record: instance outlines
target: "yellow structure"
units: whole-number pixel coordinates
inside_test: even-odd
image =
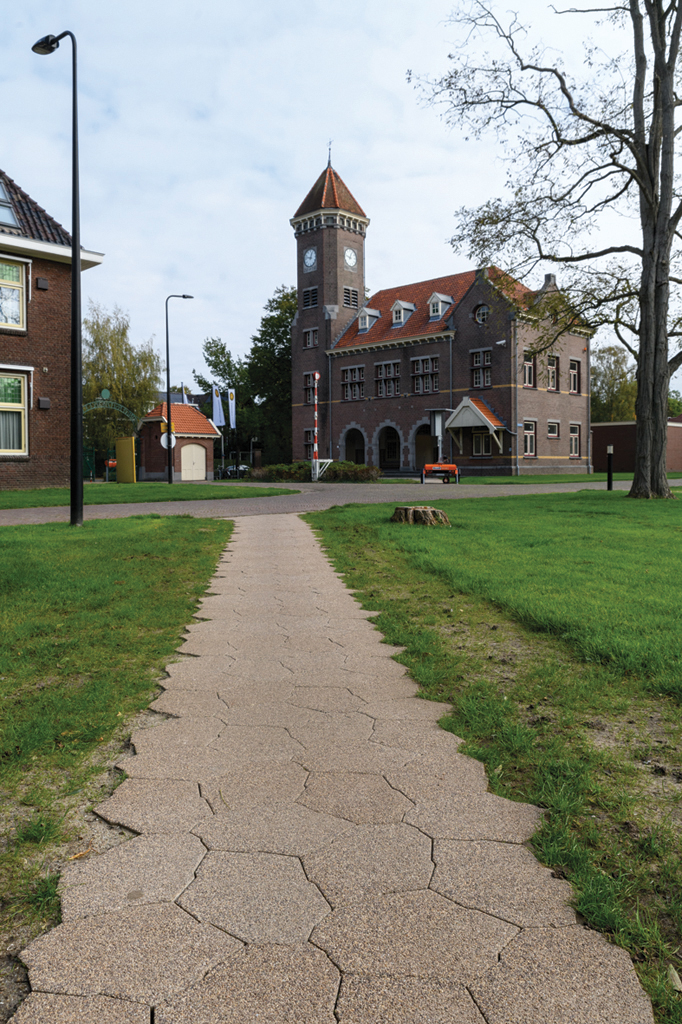
[[[116,439],[116,476],[117,482],[136,482],[135,441],[135,436]]]

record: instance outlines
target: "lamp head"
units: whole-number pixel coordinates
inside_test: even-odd
[[[184,299],[193,299],[194,297],[194,296],[186,294],[183,294],[181,297]]]
[[[53,35],[46,35],[37,41],[32,47],[33,52],[43,55],[47,55],[53,53],[59,46],[59,39]]]

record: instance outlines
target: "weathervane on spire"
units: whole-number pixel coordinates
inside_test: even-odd
[[[331,149],[333,140],[331,139],[330,138],[328,145],[328,167],[331,167]]]

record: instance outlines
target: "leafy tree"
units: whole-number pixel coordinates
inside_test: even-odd
[[[669,417],[674,417],[682,415],[682,394],[676,390],[670,390],[668,397],[668,413]]]
[[[509,162],[507,197],[492,199],[476,210],[460,209],[454,247],[463,250],[481,266],[500,262],[511,277],[523,279],[544,264],[563,266],[562,287],[569,301],[558,307],[549,295],[532,310],[538,321],[549,325],[546,347],[578,323],[594,327],[610,324],[637,364],[637,449],[635,475],[630,494],[635,497],[672,496],[666,479],[667,401],[670,375],[682,365],[682,348],[669,355],[669,339],[682,335],[682,308],[677,294],[671,298],[671,284],[682,284],[680,269],[682,197],[674,143],[678,132],[680,35],[682,31],[682,0],[630,0],[604,8],[553,10],[558,17],[579,17],[584,38],[589,34],[587,18],[594,18],[615,48],[609,55],[586,39],[584,63],[570,72],[553,50],[551,59],[541,45],[525,44],[530,31],[514,14],[498,15],[490,0],[461,0],[453,19],[467,35],[466,46],[458,47],[450,70],[442,78],[421,83],[428,100],[444,104],[446,121],[469,129],[475,136],[494,130]],[[607,221],[611,231],[616,224],[625,235],[595,245],[595,233]],[[561,39],[560,25],[553,38]]]
[[[601,348],[593,352],[591,364],[591,418],[593,422],[634,421],[637,390],[634,369],[629,364],[628,354],[623,348],[614,345]]]
[[[214,382],[224,395],[228,388],[234,389],[237,407],[237,445],[243,452],[249,448],[251,437],[257,437],[266,463],[288,462],[291,458],[291,327],[297,308],[297,294],[295,289],[279,286],[266,304],[259,331],[252,338],[251,351],[242,359],[234,357],[220,338],[207,339],[202,350],[211,374],[210,379],[194,372],[198,386],[209,392]],[[224,416],[229,420],[226,407]]]
[[[137,347],[129,341],[130,323],[129,315],[116,306],[111,313],[92,301],[89,306],[89,315],[83,320],[83,402],[87,403],[97,399],[103,389],[108,389],[112,400],[132,411],[140,419],[156,402],[161,379],[161,361],[150,340]],[[117,411],[104,409],[87,412],[84,417],[84,437],[87,444],[104,454],[113,447],[117,437],[128,436],[137,429],[133,422]]]

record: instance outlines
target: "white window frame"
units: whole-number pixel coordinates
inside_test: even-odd
[[[303,332],[304,343],[303,348],[309,348],[318,347],[318,328],[312,328]]]
[[[580,360],[576,359],[571,359],[569,362],[569,393],[574,394],[580,394]]]
[[[490,315],[490,307],[486,304],[481,304],[474,310],[474,318],[477,323],[482,325],[487,323]]]
[[[535,388],[535,357],[531,354],[524,352],[523,357],[523,387],[530,388]]]
[[[557,421],[548,421],[547,437],[552,440],[556,439],[560,439],[560,423]],[[553,433],[551,428],[556,428]]]
[[[21,447],[17,449],[0,449],[0,455],[14,457],[24,457],[28,455],[28,401],[30,393],[29,376],[27,372],[15,371],[9,368],[0,368],[0,378],[20,379],[21,385],[21,398],[19,403],[8,403],[0,401],[0,412],[8,412],[19,413],[21,418]]]
[[[537,458],[536,438],[537,432],[537,426],[536,421],[528,420],[523,422],[524,438],[524,458]]]
[[[547,375],[547,390],[554,391],[558,390],[558,379],[559,361],[557,356],[548,356]],[[554,360],[552,365],[549,360]]]
[[[472,387],[477,389],[482,387],[482,369],[477,367],[473,370],[472,381]]]
[[[403,324],[403,309],[400,307],[396,307],[393,311],[393,324]]]
[[[474,431],[472,437],[472,451],[473,457],[492,457],[492,439],[489,431]]]
[[[580,439],[581,433],[580,424],[569,424],[569,458],[580,459]]]
[[[26,332],[26,262],[12,257],[7,257],[0,253],[0,264],[16,267],[19,271],[19,282],[11,281],[0,276],[0,289],[18,291],[19,301],[20,320],[19,324],[7,322],[0,319],[0,330],[9,331]]]

